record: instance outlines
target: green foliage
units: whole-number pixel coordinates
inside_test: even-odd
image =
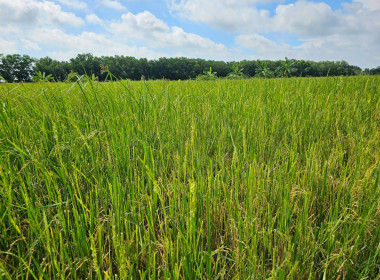
[[[99,58],[95,57],[91,54],[87,53],[88,54],[79,54],[74,58],[70,59],[71,68],[72,70],[80,75],[86,75],[90,76],[93,74],[98,77],[101,73],[100,74],[101,69],[100,64],[101,66],[101,60],[100,62]]]
[[[36,60],[34,68],[34,72],[36,73],[41,72],[41,73],[45,73],[45,75],[51,75],[55,81],[64,81],[70,72],[72,68],[71,64],[67,62],[62,62],[54,60],[48,57],[44,57],[46,58],[41,58]]]
[[[54,81],[54,77],[53,79],[52,74],[46,75],[44,71],[42,74],[39,70],[39,72],[37,72],[35,76],[34,76],[32,80],[34,81],[32,82],[50,82]]]
[[[92,74],[91,76],[91,80],[92,82],[96,82],[100,80],[99,79],[96,75],[95,77],[95,74]]]
[[[294,60],[292,61],[285,57],[285,60],[282,65],[277,68],[276,72],[278,73],[278,77],[291,77],[293,72],[294,72],[297,70],[294,66],[296,62]]]
[[[76,82],[80,79],[80,77],[78,73],[71,71],[67,76],[65,80],[65,82],[71,83]]]
[[[379,131],[380,107],[380,77],[365,76],[316,78],[220,80],[216,83],[201,81],[174,82],[160,81],[94,83],[90,77],[86,76],[77,84],[55,83],[14,85],[9,83],[0,86],[0,279],[377,279],[379,274],[380,249],[380,136]]]
[[[227,76],[227,78],[232,79],[239,79],[244,77],[244,73],[243,72],[244,68],[239,69],[239,66],[235,64],[233,64],[231,68],[232,72],[230,72]]]
[[[211,68],[210,66],[209,71],[203,71],[203,74],[197,76],[197,80],[216,80],[217,78],[217,72],[213,72],[212,70],[212,66]]]
[[[269,78],[273,77],[273,73],[268,67],[268,63],[267,61],[263,61],[256,71],[256,76],[262,78]]]
[[[94,74],[101,82],[109,79],[109,73],[120,79],[140,80],[143,75],[147,80],[162,79],[174,80],[201,79],[215,79],[215,76],[211,76],[203,70],[211,68],[221,78],[237,79],[244,77],[289,77],[293,76],[302,77],[350,76],[363,74],[374,75],[379,72],[377,68],[361,70],[360,67],[350,65],[344,61],[335,62],[327,61],[317,62],[284,58],[286,61],[253,61],[229,62],[198,59],[191,59],[182,57],[174,58],[160,58],[156,60],[138,59],[127,56],[108,56],[96,57],[88,53],[78,55],[68,61],[59,61],[46,57],[38,59],[33,59],[27,56],[13,55],[0,55],[0,73],[8,82],[31,81],[33,76],[37,76],[38,72],[45,73],[46,76],[51,75],[55,81],[65,81],[70,72],[74,72],[81,76],[86,75],[90,77]]]
[[[27,82],[31,80],[33,72],[33,68],[32,65],[35,60],[27,55],[22,55],[16,54],[3,56],[5,55],[0,54],[0,74],[6,81],[11,82]]]
[[[379,67],[371,69],[366,68],[364,71],[364,74],[369,75],[380,75],[380,65]]]

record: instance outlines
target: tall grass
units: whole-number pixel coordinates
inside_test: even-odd
[[[380,272],[380,192],[379,185],[380,163],[380,77],[335,78],[304,78],[170,82],[164,81],[95,83],[87,80],[71,85],[63,84],[1,85],[0,93],[0,279],[307,279],[376,279]]]

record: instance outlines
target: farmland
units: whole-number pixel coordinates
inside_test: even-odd
[[[351,77],[254,79],[198,81],[130,81],[96,82],[86,79],[76,83],[0,84],[0,279],[292,279],[376,279],[380,272],[380,77]]]

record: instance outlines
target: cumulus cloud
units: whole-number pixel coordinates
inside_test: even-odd
[[[78,0],[56,0],[60,3],[66,6],[74,9],[83,10],[87,8],[87,6],[86,2]]]
[[[95,14],[90,14],[86,16],[86,21],[91,24],[97,24],[99,25],[103,24],[103,20],[102,20]]]
[[[171,13],[183,20],[201,23],[222,31],[218,36],[223,33],[235,39],[228,48],[224,45],[195,33],[188,32],[179,26],[171,26],[148,11],[135,14],[130,12],[118,0],[95,0],[95,7],[104,7],[125,13],[118,18],[106,20],[91,12],[91,7],[83,0],[0,0],[0,52],[5,53],[30,51],[44,53],[58,59],[67,59],[79,53],[90,52],[96,55],[129,55],[139,57],[156,58],[162,56],[181,56],[228,60],[245,59],[282,59],[286,56],[290,58],[318,60],[344,60],[362,67],[375,67],[380,65],[380,31],[380,0],[347,0],[336,10],[321,0],[314,1],[299,0],[287,5],[284,0],[166,0]],[[70,12],[65,11],[62,7],[73,9],[84,10],[87,14],[82,18]],[[95,28],[90,25],[98,25],[95,29],[103,33],[89,32],[87,28]],[[275,7],[271,12],[265,9],[267,3]],[[276,40],[276,34],[281,34],[281,40]],[[72,26],[79,27],[82,29],[71,29]]]
[[[24,39],[21,39],[22,44],[25,49],[36,50],[36,51],[41,50],[41,49],[38,44],[34,42],[23,38]]]
[[[342,3],[341,9],[333,10],[326,2],[318,1],[299,0],[291,4],[279,4],[271,15],[268,10],[257,8],[257,3],[261,0],[244,0],[240,1],[224,0],[211,0],[206,2],[201,0],[169,0],[168,5],[172,13],[181,18],[196,22],[201,22],[217,29],[235,34],[235,42],[237,46],[248,50],[256,54],[255,57],[273,59],[277,59],[286,56],[297,58],[321,60],[337,60],[344,59],[351,63],[373,67],[380,64],[378,49],[380,45],[380,18],[380,0],[353,0],[349,3]],[[298,46],[278,43],[267,38],[264,34],[272,34],[280,33],[295,37],[299,43]]]
[[[115,0],[101,0],[100,3],[102,5],[108,8],[115,10],[122,11],[126,10],[126,9],[119,1]]]
[[[4,39],[0,37],[0,48],[1,52],[0,53],[3,54],[12,53],[16,53],[18,50],[17,43],[13,41],[7,40]]]
[[[255,51],[257,54],[257,58],[266,58],[262,55],[265,53],[265,56],[268,56],[267,59],[282,59],[286,56],[293,56],[293,52],[290,45],[286,44],[279,44],[261,35],[257,34],[245,34],[243,35],[236,36],[235,41],[238,45],[251,50]]]
[[[0,53],[15,53],[19,52],[20,46],[26,48],[24,49],[33,50],[38,50],[40,49],[38,45],[34,42],[25,38],[24,35],[23,29],[13,25],[7,24],[8,25],[0,26]]]
[[[268,2],[270,1],[244,0],[240,1],[226,0],[210,0],[206,1],[200,0],[171,0],[169,3],[169,8],[174,14],[192,21],[205,23],[219,29],[229,32],[239,32],[260,30],[264,29],[268,26],[269,16],[269,11],[265,10],[258,10],[255,5],[259,2]]]
[[[0,23],[3,24],[10,23],[24,25],[28,26],[32,25],[41,24],[68,25],[75,26],[81,26],[84,22],[83,20],[72,13],[62,11],[61,6],[49,1],[44,1],[42,2],[34,0],[14,0],[10,1],[6,0],[0,0]]]
[[[196,34],[185,32],[182,28],[174,26],[170,27],[164,22],[156,17],[151,12],[146,11],[136,14],[134,14],[129,12],[121,16],[121,21],[114,22],[110,25],[112,32],[124,38],[135,39],[139,39],[148,43],[155,48],[166,48],[179,49],[182,51],[187,52],[192,51],[192,53],[204,53],[226,52],[226,47],[222,44],[218,44],[207,38],[205,38]]]
[[[275,15],[272,22],[273,26],[269,29],[285,31],[302,36],[311,36],[326,35],[334,33],[342,25],[343,21],[339,12],[333,12],[330,6],[324,3],[315,3],[300,0],[295,3],[296,4],[280,5],[275,9]]]
[[[343,60],[348,61],[349,63],[363,67],[375,67],[380,65],[380,56],[377,50],[378,43],[369,44],[365,41],[365,36],[359,37],[353,34],[351,39],[339,34],[335,34],[327,36],[312,38],[301,41],[301,45],[293,46],[286,44],[279,44],[259,34],[250,34],[248,35],[240,35],[235,38],[235,42],[240,46],[249,50],[256,54],[251,56],[251,59],[273,59],[277,60],[282,59],[286,56],[292,58],[318,61],[325,60],[332,60],[330,61]]]
[[[277,6],[274,16],[270,16],[269,10],[257,8],[257,4],[270,1],[256,0],[244,0],[240,1],[224,0],[211,0],[207,1],[199,0],[170,0],[169,5],[170,10],[177,16],[196,22],[202,22],[221,30],[234,33],[282,32],[291,32],[300,35],[312,36],[334,32],[336,26],[341,24],[340,19],[341,13],[333,11],[330,6],[322,2],[317,3],[304,0],[300,0],[293,4],[281,5]],[[371,0],[356,0],[359,1],[373,1]]]
[[[240,1],[224,0],[212,0],[205,2],[202,0],[170,0],[169,7],[174,14],[180,17],[196,22],[201,22],[222,30],[229,32],[248,34],[270,32],[286,32],[294,34],[301,37],[310,37],[331,35],[340,32],[346,33],[369,32],[374,33],[375,27],[379,27],[379,21],[380,1],[376,0],[354,0],[350,3],[342,3],[343,9],[334,10],[327,4],[323,2],[312,2],[304,0],[299,0],[292,4],[278,5],[271,17],[268,10],[262,9],[257,9],[256,5],[259,0],[244,0]]]
[[[107,55],[112,56],[117,54],[120,55],[155,58],[162,56],[161,54],[144,47],[137,47],[124,44],[111,39],[104,35],[91,32],[83,32],[77,35],[68,34],[59,29],[45,28],[31,32],[30,37],[41,45],[44,45],[55,50],[48,53],[52,58],[66,60],[77,55],[79,53],[91,53],[98,56]]]
[[[114,32],[121,34],[131,34],[137,37],[145,37],[149,33],[160,33],[169,31],[169,27],[161,20],[155,17],[152,13],[146,11],[136,15],[129,12],[126,14],[122,15],[120,22],[115,22],[111,24],[111,27]]]
[[[354,0],[354,2],[359,3],[366,9],[373,11],[377,11],[380,10],[380,1],[376,0]]]
[[[35,51],[42,51],[41,46],[32,37],[28,36],[33,32],[37,33],[42,32],[42,28],[48,26],[59,28],[63,28],[67,26],[72,26],[76,27],[84,24],[83,20],[72,13],[66,12],[62,10],[61,6],[50,1],[24,0],[14,0],[10,1],[4,0],[0,0],[0,48],[1,52],[8,53]]]

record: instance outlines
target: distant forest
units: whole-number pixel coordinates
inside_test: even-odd
[[[8,82],[27,82],[44,80],[59,81],[69,81],[74,77],[86,74],[100,81],[110,78],[109,73],[120,79],[140,80],[142,77],[146,79],[160,79],[179,80],[194,79],[198,77],[228,77],[232,78],[243,77],[313,77],[336,76],[371,75],[380,75],[380,67],[362,70],[360,67],[351,65],[344,61],[333,62],[329,61],[316,62],[304,60],[287,59],[274,61],[266,60],[245,60],[238,62],[229,62],[200,59],[193,59],[181,57],[177,58],[162,58],[151,60],[144,58],[137,59],[129,56],[107,56],[97,57],[90,54],[80,54],[68,61],[58,61],[48,57],[36,59],[26,55],[15,54],[11,55],[0,55],[0,80]]]

